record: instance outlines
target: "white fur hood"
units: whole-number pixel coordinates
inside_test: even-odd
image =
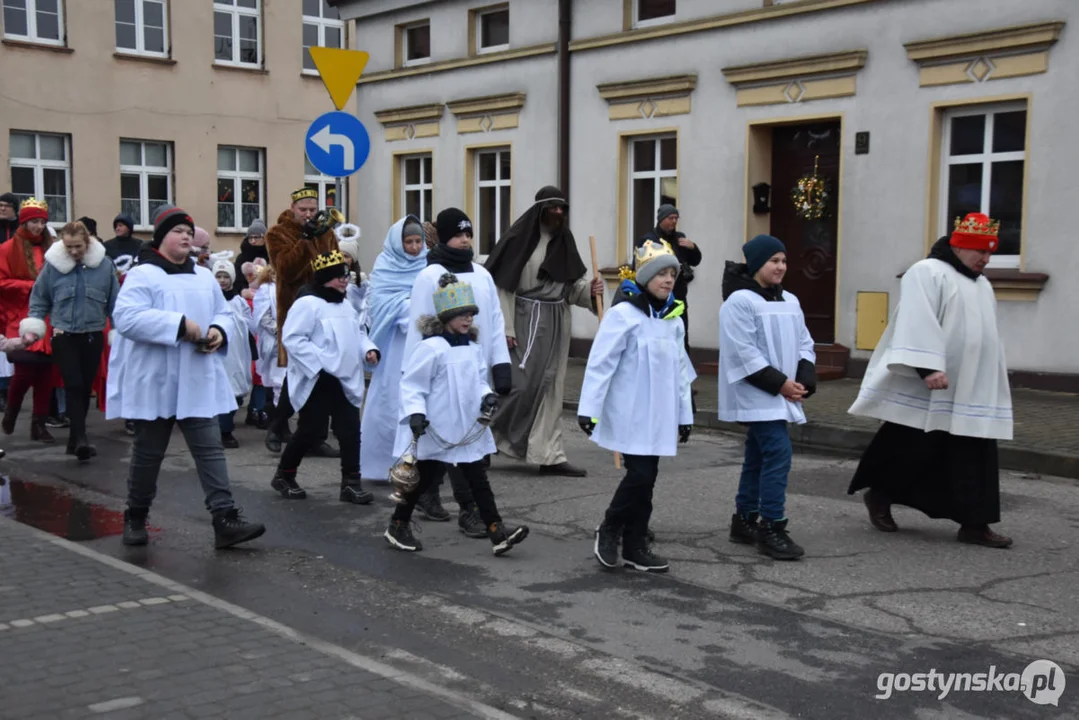
[[[56,240],[45,253],[45,261],[52,265],[62,274],[69,274],[76,266],[76,262],[71,256],[62,242]],[[97,268],[106,257],[106,252],[102,243],[94,237],[90,237],[88,249],[82,260],[82,264],[90,268]]]

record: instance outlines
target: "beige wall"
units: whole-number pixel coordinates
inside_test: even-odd
[[[198,224],[215,235],[217,145],[236,145],[266,149],[265,218],[270,225],[288,204],[288,192],[303,184],[305,131],[311,120],[334,108],[318,76],[302,75],[302,4],[295,0],[263,0],[263,71],[215,68],[213,44],[213,11],[211,1],[173,0],[169,3],[172,64],[114,57],[114,15],[111,1],[67,0],[65,22],[69,52],[0,43],[0,165],[5,170],[0,188],[9,189],[8,134],[11,129],[69,134],[71,138],[72,219],[86,215],[98,220],[100,236],[111,237],[111,221],[120,209],[119,139],[125,138],[173,142],[174,201],[193,215]],[[242,235],[216,235],[214,250],[238,247]]]

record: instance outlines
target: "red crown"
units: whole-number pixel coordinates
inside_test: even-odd
[[[955,247],[993,252],[999,248],[999,221],[992,220],[987,215],[980,213],[971,213],[962,219],[956,218],[953,232],[950,239],[950,244]]]

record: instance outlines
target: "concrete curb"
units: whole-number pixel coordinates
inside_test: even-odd
[[[859,457],[875,435],[875,431],[822,423],[810,422],[804,425],[790,425],[789,432],[793,445],[801,449],[831,452],[854,458]],[[999,448],[999,462],[1002,469],[1069,478],[1079,480],[1079,455],[1028,449],[1001,444]],[[740,424],[719,421],[714,412],[698,411],[695,415],[695,426],[744,436],[745,430]],[[563,409],[576,413],[578,402],[564,400]]]

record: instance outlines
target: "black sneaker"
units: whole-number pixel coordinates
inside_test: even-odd
[[[730,542],[742,544],[756,544],[758,535],[758,523],[759,513],[753,512],[745,515],[738,513],[732,514],[729,536]]]
[[[804,555],[804,549],[795,543],[790,537],[786,530],[788,520],[771,521],[762,519],[759,526],[757,540],[757,547],[760,552],[778,560],[796,560]]]
[[[122,544],[130,546],[144,546],[148,544],[149,537],[146,525],[148,513],[148,508],[128,508],[124,513],[124,525],[122,539]]]
[[[286,472],[281,470],[277,470],[271,482],[271,487],[287,499],[303,499],[307,496],[305,491],[296,483],[295,476],[295,472]]]
[[[665,573],[670,569],[667,560],[653,553],[644,543],[635,546],[623,547],[623,565],[628,568],[646,572]]]
[[[391,520],[390,524],[384,534],[384,537],[390,545],[396,549],[407,552],[414,552],[422,550],[422,544],[414,537],[411,527],[412,524],[408,521]],[[419,532],[418,524],[415,529]]]
[[[232,433],[221,433],[222,446],[227,449],[236,449],[240,447],[240,445],[238,441]]]
[[[616,568],[618,564],[618,552],[620,532],[618,529],[609,527],[602,523],[595,531],[594,554],[597,560],[606,568]]]
[[[426,520],[440,522],[446,522],[450,520],[451,516],[449,512],[445,510],[441,502],[440,496],[437,487],[423,494],[417,501],[415,507]]]
[[[266,528],[261,524],[249,522],[242,518],[240,510],[235,507],[227,511],[215,514],[213,518],[213,526],[215,533],[215,549],[221,549],[226,548],[255,539],[263,535]]]
[[[70,427],[70,421],[66,415],[60,415],[56,416],[50,416],[46,419],[45,424],[47,427],[54,428],[66,428]]]
[[[354,504],[363,505],[370,504],[373,500],[373,494],[362,487],[357,481],[353,483],[342,486],[340,491],[339,498],[340,501]]]
[[[502,523],[495,523],[490,526],[488,535],[493,545],[493,552],[495,556],[500,556],[508,552],[513,546],[518,544],[524,540],[529,534],[529,529],[526,525],[511,529],[506,529]]]
[[[488,534],[486,527],[474,505],[461,509],[458,520],[459,531],[468,537],[479,539],[486,538]]]

